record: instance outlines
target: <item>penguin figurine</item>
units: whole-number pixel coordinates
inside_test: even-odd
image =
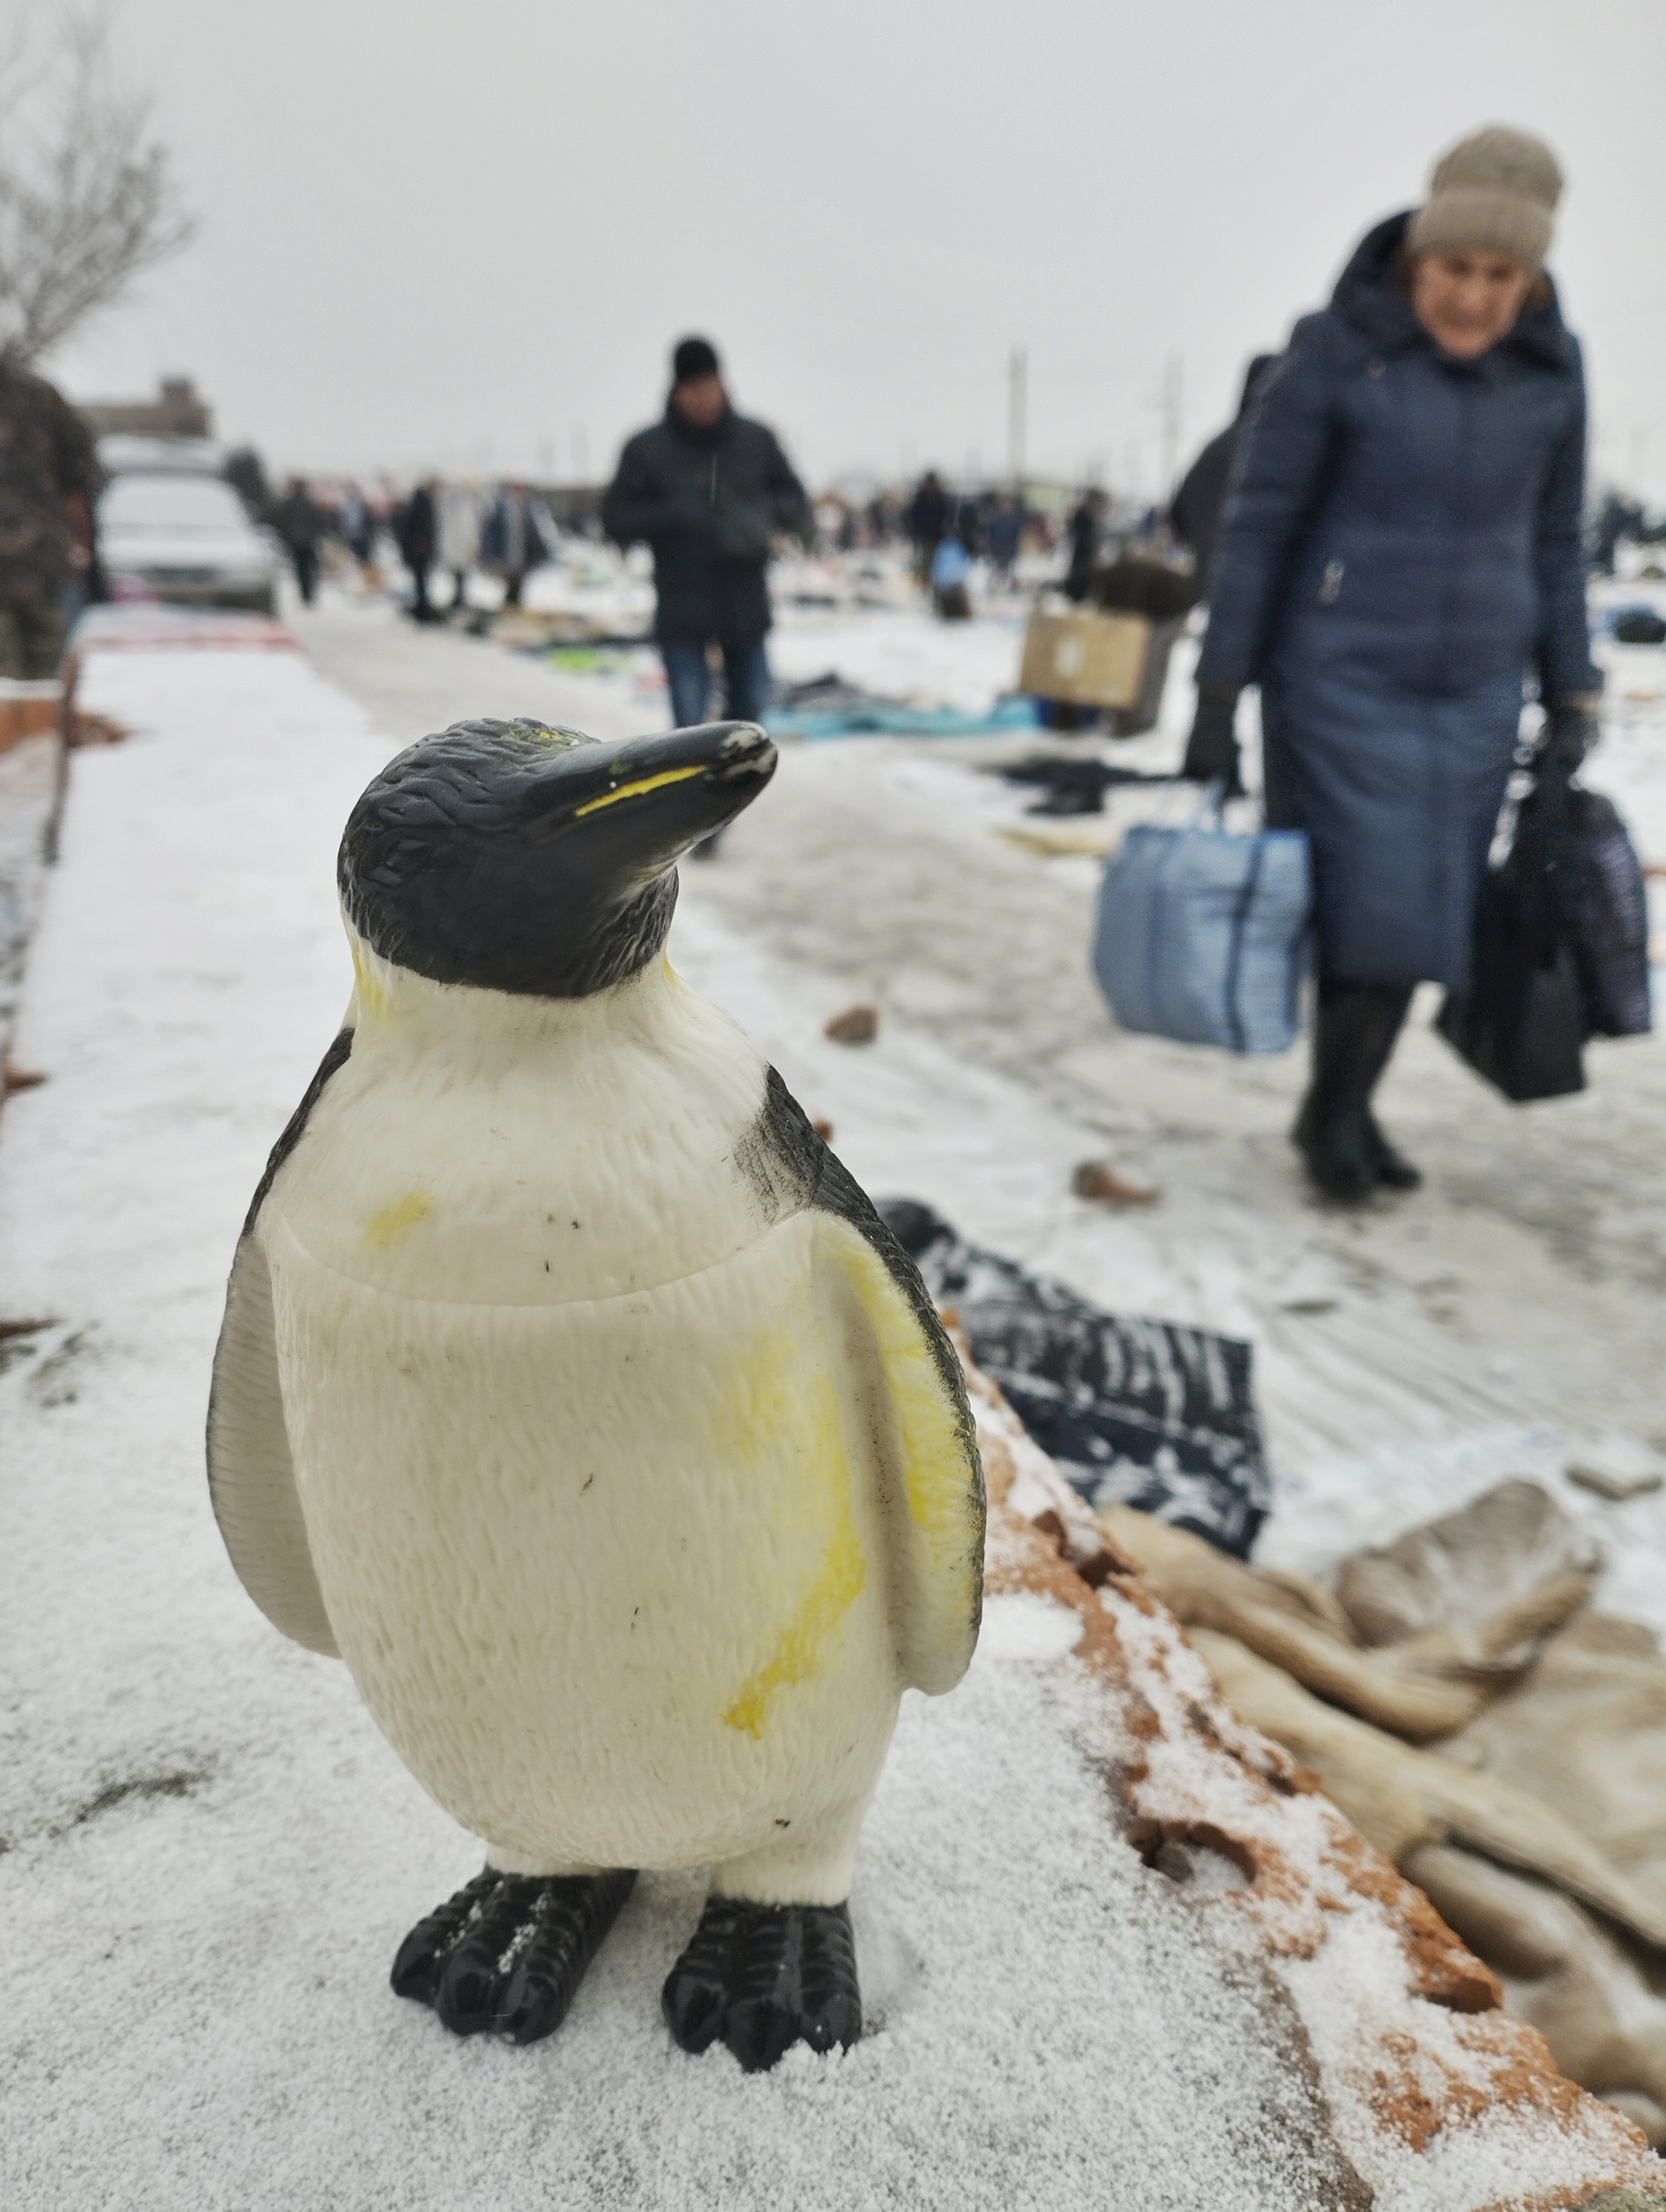
[[[396,1955],[392,1983],[453,2029],[532,2042],[556,2028],[641,1869],[709,1869],[703,1917],[663,1988],[664,2018],[687,2051],[723,2040],[747,2069],[766,2069],[798,2039],[822,2051],[859,2037],[861,2006],[847,1904],[859,1832],[907,1686],[946,1692],[969,1664],[980,1617],[985,1499],[957,1357],[913,1263],[741,1030],[678,978],[664,956],[682,854],[727,823],[765,787],[776,753],[760,727],[729,722],[611,744],[526,721],[460,722],[395,757],[351,811],[337,875],[356,981],[346,1020],[268,1162],[237,1246],[214,1372],[207,1435],[211,1502],[236,1572],[273,1625],[310,1650],[343,1657],[379,1727],[424,1789],[485,1847],[485,1869],[411,1931]]]

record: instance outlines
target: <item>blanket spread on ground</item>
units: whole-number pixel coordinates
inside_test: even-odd
[[[920,1268],[932,1297],[957,1311],[976,1362],[1000,1385],[1028,1430],[1079,1492],[1097,1504],[1123,1504],[1194,1532],[1236,1557],[1247,1558],[1271,1502],[1269,1480],[1253,1392],[1250,1345],[1165,1321],[1110,1315],[1055,1280],[1031,1275],[1013,1261],[966,1242],[931,1208],[911,1200],[881,1200],[880,1212]]]

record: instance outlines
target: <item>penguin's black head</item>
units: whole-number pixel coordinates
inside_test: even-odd
[[[609,744],[527,720],[461,722],[401,752],[374,781],[351,811],[340,849],[337,882],[349,921],[378,955],[435,981],[557,998],[581,997],[619,981],[644,966],[664,945],[677,896],[677,858],[737,815],[764,787],[775,769],[776,750],[757,725],[719,723]]]

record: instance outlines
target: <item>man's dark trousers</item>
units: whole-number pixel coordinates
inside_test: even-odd
[[[664,640],[660,645],[670,691],[673,727],[696,726],[707,720],[713,687],[705,644]],[[770,679],[764,638],[722,647],[726,717],[731,720],[760,720],[769,701]]]

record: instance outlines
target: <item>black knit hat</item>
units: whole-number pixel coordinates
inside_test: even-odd
[[[682,385],[708,376],[720,374],[720,361],[716,350],[708,340],[696,335],[683,338],[675,347],[672,357],[673,385]]]

